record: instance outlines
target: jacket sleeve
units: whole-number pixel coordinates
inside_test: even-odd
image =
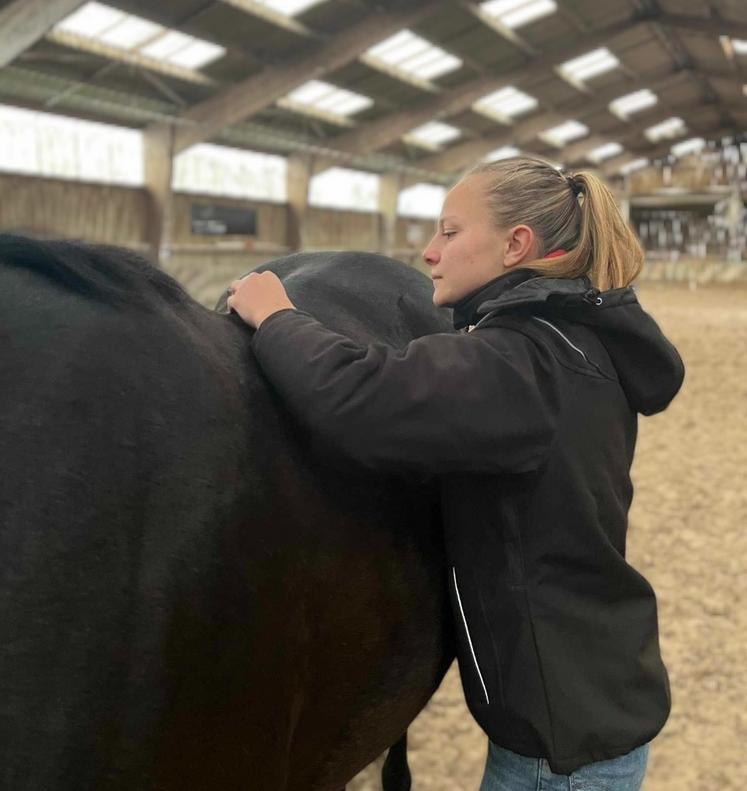
[[[297,419],[334,450],[366,467],[381,471],[438,474],[453,472],[519,473],[533,470],[542,462],[553,439],[559,407],[557,363],[549,353],[519,332],[499,328],[476,330],[469,334],[433,334],[416,339],[399,351],[382,344],[361,345],[328,329],[304,311],[285,309],[269,316],[252,338],[253,351],[266,376]]]

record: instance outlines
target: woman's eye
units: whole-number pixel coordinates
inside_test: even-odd
[[[454,236],[456,233],[456,231],[443,231],[443,236],[447,237],[445,238],[450,238]]]

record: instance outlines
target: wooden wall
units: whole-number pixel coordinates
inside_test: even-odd
[[[127,188],[4,174],[0,173],[0,229],[24,231],[46,236],[62,236],[96,242],[138,247],[144,244],[145,236],[147,201],[143,190]]]
[[[288,207],[284,204],[193,194],[177,193],[174,198],[174,221],[171,257],[161,264],[200,301],[212,306],[230,281],[269,260],[287,254]],[[50,237],[61,236],[146,250],[146,224],[149,208],[148,194],[142,189],[93,184],[55,179],[0,173],[0,230],[12,230]],[[380,251],[382,233],[380,216],[376,213],[337,210],[309,207],[306,223],[305,250],[337,250],[350,249]],[[190,223],[190,207],[192,203],[251,208],[257,211],[257,238],[234,236],[215,237],[192,235]],[[393,256],[426,270],[420,258],[421,249],[433,233],[433,221],[399,218]]]

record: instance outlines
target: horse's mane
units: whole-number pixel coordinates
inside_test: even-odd
[[[125,248],[99,244],[91,244],[78,241],[37,239],[14,233],[0,233],[0,266],[10,266],[37,272],[71,291],[107,304],[147,303],[156,295],[170,303],[193,304],[193,300],[174,279],[151,264],[144,256]]]

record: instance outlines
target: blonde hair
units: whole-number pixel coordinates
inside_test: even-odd
[[[515,157],[479,165],[468,172],[465,177],[480,176],[486,180],[486,196],[495,227],[506,229],[517,224],[526,224],[535,231],[541,258],[523,264],[548,276],[572,278],[587,275],[593,286],[601,290],[628,286],[642,269],[644,254],[640,242],[623,218],[610,191],[600,179],[589,172],[562,173],[545,160],[529,157]],[[566,254],[548,259],[543,256],[558,249],[566,250]]]

